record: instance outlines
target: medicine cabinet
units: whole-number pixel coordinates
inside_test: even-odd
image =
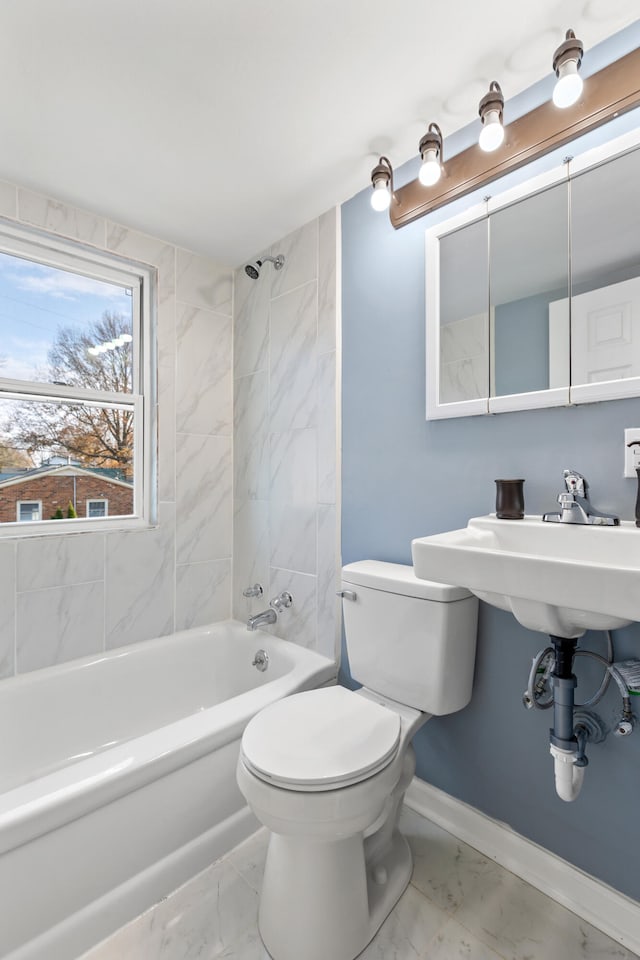
[[[581,403],[640,395],[640,131],[631,132],[467,210],[426,232],[427,377],[427,419],[436,419]]]

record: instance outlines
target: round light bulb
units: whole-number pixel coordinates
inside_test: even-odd
[[[126,343],[132,342],[133,338],[131,334],[126,333],[122,333],[119,338],[121,342]]]
[[[419,182],[425,186],[431,186],[438,182],[441,176],[441,166],[438,159],[438,151],[435,149],[427,149],[425,153],[424,159],[419,171]]]
[[[573,60],[568,60],[559,67],[559,74],[558,79],[554,88],[552,100],[555,106],[561,108],[566,108],[573,105],[579,100],[583,87],[583,81],[579,74],[577,61]]]
[[[378,179],[375,184],[371,196],[371,205],[374,210],[378,212],[382,212],[388,209],[390,205],[391,197],[387,183],[382,179]]]
[[[112,341],[108,341],[103,344],[104,348],[107,350],[114,350],[117,346],[117,342],[113,340]]]
[[[500,119],[499,111],[495,110],[490,110],[484,118],[483,126],[479,138],[479,145],[482,150],[489,152],[497,149],[503,143],[505,134],[503,125]]]
[[[87,350],[88,353],[93,356],[97,356],[100,352],[99,348],[95,346],[91,347],[90,346]]]

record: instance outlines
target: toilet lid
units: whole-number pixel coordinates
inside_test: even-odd
[[[269,705],[248,723],[242,738],[243,760],[250,771],[260,778],[284,788],[303,790],[322,790],[358,782],[384,768],[396,754],[400,736],[400,717],[390,709],[338,686],[292,695]]]

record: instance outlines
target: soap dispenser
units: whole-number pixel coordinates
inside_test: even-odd
[[[637,527],[640,527],[640,467],[636,467],[636,472],[638,480],[638,484],[635,508],[635,523]],[[640,441],[635,440],[627,444],[627,447],[640,446]]]

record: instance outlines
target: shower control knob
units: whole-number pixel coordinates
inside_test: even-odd
[[[614,731],[617,736],[627,736],[633,732],[633,726],[632,722],[626,719],[623,719],[618,722]]]
[[[267,653],[264,649],[259,649],[256,653],[252,662],[252,666],[256,667],[261,673],[267,670],[269,663],[269,657]]]
[[[263,597],[263,588],[260,583],[256,583],[252,586],[248,587],[243,590],[243,596],[246,598]]]
[[[270,601],[270,607],[276,611],[279,615],[283,609],[291,607],[293,599],[290,593],[285,591]]]

